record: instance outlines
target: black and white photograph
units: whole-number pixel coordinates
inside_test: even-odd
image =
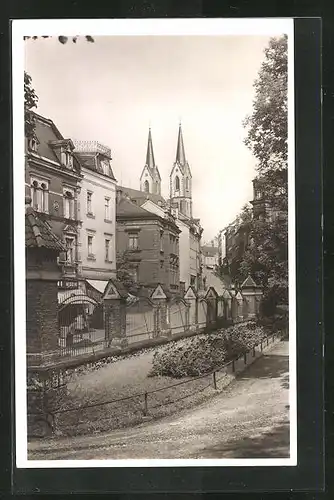
[[[15,276],[15,347],[16,465],[22,468],[69,467],[297,465],[295,261],[293,19],[248,19],[18,20],[13,22],[14,232]]]

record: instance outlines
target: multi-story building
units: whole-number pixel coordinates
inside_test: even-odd
[[[177,292],[179,288],[179,230],[173,217],[161,216],[154,212],[146,210],[130,199],[125,189],[120,186],[117,190],[116,217],[117,221],[117,259],[120,266],[125,266],[132,277],[134,282],[141,286],[154,289],[159,283],[171,292]]]
[[[146,160],[140,179],[140,191],[125,187],[121,188],[135,204],[146,210],[169,220],[172,215],[179,231],[179,257],[180,291],[186,290],[190,284],[197,288],[201,287],[201,280],[202,274],[200,241],[203,230],[200,225],[200,220],[192,217],[192,177],[189,165],[186,159],[181,125],[180,124],[178,135],[176,158],[170,174],[170,197],[167,201],[161,194],[161,178],[154,157],[151,129],[149,133]]]
[[[82,178],[81,165],[74,151],[74,145],[71,139],[65,139],[57,128],[53,121],[33,112],[35,120],[35,136],[26,140],[25,171],[25,177],[26,195],[31,198],[31,206],[38,213],[41,220],[47,223],[65,246],[67,251],[61,253],[58,261],[62,271],[63,278],[77,280],[81,274],[80,235],[81,222],[79,197]]]
[[[81,234],[81,244],[82,276],[100,290],[104,290],[106,284],[109,279],[116,276],[116,183],[111,164],[111,150],[96,141],[74,141],[75,151],[81,163],[81,171],[83,175],[80,197],[80,203],[82,223]]]

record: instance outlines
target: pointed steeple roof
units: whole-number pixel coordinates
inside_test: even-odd
[[[177,162],[182,165],[184,165],[186,164],[186,160],[184,147],[182,131],[181,122],[179,125],[178,141],[177,145],[176,158],[176,162]]]
[[[147,167],[152,170],[155,168],[155,163],[153,149],[152,137],[151,132],[151,128],[149,128],[148,143],[147,147],[146,162]]]
[[[241,286],[241,288],[256,287],[257,287],[257,285],[254,280],[249,274],[248,276],[244,281]]]

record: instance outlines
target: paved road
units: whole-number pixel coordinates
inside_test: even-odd
[[[284,341],[277,344],[250,367],[222,393],[196,408],[185,410],[177,415],[144,424],[130,429],[114,431],[103,435],[73,438],[64,438],[32,443],[29,447],[29,459],[102,459],[153,458],[157,459],[204,458],[284,458],[289,456],[288,355],[288,343]]]

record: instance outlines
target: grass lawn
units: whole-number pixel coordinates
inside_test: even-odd
[[[61,399],[57,406],[62,409],[79,407],[88,404],[97,404],[97,406],[88,408],[81,408],[68,412],[56,414],[56,434],[61,435],[83,434],[107,431],[113,429],[134,425],[150,419],[168,415],[187,407],[203,402],[207,398],[221,391],[231,379],[231,375],[222,373],[217,376],[218,384],[218,390],[214,390],[212,374],[185,384],[180,384],[180,380],[163,376],[148,377],[154,353],[160,347],[155,347],[115,361],[97,369],[89,369],[73,374],[67,388],[67,395]],[[142,393],[166,387],[173,384],[179,384],[171,388],[148,395],[148,413],[144,415],[144,397]],[[142,394],[134,398],[110,404],[99,405],[100,403],[116,399],[124,398],[137,394]],[[184,338],[176,342],[185,342]],[[182,381],[190,379],[184,377]]]

